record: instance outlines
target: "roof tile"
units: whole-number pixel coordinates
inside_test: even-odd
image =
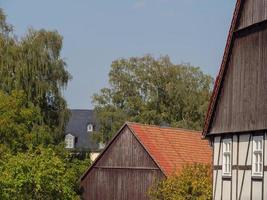
[[[201,132],[186,130],[185,129],[171,128],[160,127],[151,125],[146,125],[135,123],[127,123],[127,124],[142,144],[167,176],[175,172],[179,172],[185,164],[196,163],[201,163],[210,164],[212,155],[211,154],[211,149],[207,141],[201,138]]]

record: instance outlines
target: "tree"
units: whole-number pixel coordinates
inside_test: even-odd
[[[63,130],[68,116],[68,112],[65,101],[62,95],[62,90],[67,84],[71,77],[66,69],[66,65],[60,54],[62,46],[62,38],[56,31],[36,30],[30,29],[26,35],[19,39],[13,34],[13,27],[6,23],[6,17],[0,7],[0,139],[0,199],[38,200],[39,199],[78,199],[79,192],[78,179],[90,164],[90,159],[79,159],[69,152],[65,150],[62,138]]]
[[[8,25],[5,20],[5,16],[2,10],[0,8],[0,89],[10,94],[12,90],[22,90],[25,92],[27,99],[40,109],[42,116],[42,123],[49,126],[52,130],[54,142],[56,143],[60,141],[68,115],[67,105],[62,95],[62,90],[66,87],[68,82],[71,78],[71,76],[66,69],[66,64],[60,54],[62,47],[62,37],[55,31],[37,30],[30,29],[26,35],[20,39],[13,35],[12,26]]]
[[[180,174],[174,174],[173,176],[169,177],[165,180],[159,182],[150,189],[149,194],[151,200],[212,200],[212,183],[211,168],[209,165],[197,164],[189,165],[184,167]]]
[[[176,127],[187,128],[199,130],[202,128],[206,111],[207,109],[213,80],[210,76],[203,73],[199,68],[188,65],[174,65],[167,56],[156,59],[150,56],[145,56],[140,58],[120,59],[113,62],[111,68],[109,75],[110,88],[104,88],[97,94],[93,95],[93,101],[100,125],[100,131],[96,135],[106,143],[119,127],[126,121],[131,121],[159,125],[170,125]]]
[[[43,200],[41,199],[51,200],[55,199],[62,200],[68,200],[78,199],[77,188],[77,179],[89,164],[88,160],[84,161],[80,161],[76,160],[71,162],[67,162],[51,148],[44,148],[40,147],[35,150],[24,153],[19,153],[16,155],[9,155],[0,166],[0,199],[5,200],[11,199],[18,200]],[[80,164],[77,168],[76,164]]]
[[[10,95],[0,91],[0,145],[0,149],[8,149],[13,153],[20,152],[24,152],[33,147],[41,144],[46,145],[50,144],[52,140],[51,135],[49,134],[51,130],[48,126],[42,125],[41,121],[42,119],[39,108],[35,106],[30,102],[27,101],[27,98],[23,91],[11,91]]]

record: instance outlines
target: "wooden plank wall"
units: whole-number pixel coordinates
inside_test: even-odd
[[[237,134],[232,136],[232,174],[231,178],[223,178],[222,173],[222,151],[221,136],[216,136],[214,139],[214,158],[213,163],[214,167],[213,174],[213,199],[216,200],[228,199],[235,200],[251,199],[256,200],[260,200],[267,199],[267,171],[265,170],[263,179],[254,179],[251,177],[252,159],[252,139],[253,135],[248,134],[244,134],[240,135]],[[267,166],[267,141],[265,140],[265,145],[264,150],[265,156],[264,165]],[[265,139],[267,135],[266,133],[265,133]]]
[[[243,8],[241,12],[242,12],[239,23],[239,26],[237,27],[238,31],[240,29],[242,29],[256,23],[263,21],[267,19],[267,0],[244,0],[245,2]]]
[[[84,199],[89,200],[147,200],[149,199],[147,195],[149,188],[153,185],[157,178],[162,176],[161,172],[157,170],[149,170],[151,171],[143,170],[134,170],[128,169],[124,170],[116,169],[94,169],[87,178],[84,186],[86,189],[83,195]]]
[[[267,66],[267,28],[245,34],[236,38],[228,64],[228,69],[225,76],[222,89],[217,104],[210,131],[210,133],[240,132],[254,130],[260,130],[267,129]]]
[[[96,165],[97,166],[110,166],[121,167],[119,166],[128,167],[157,167],[153,160],[152,160],[150,156],[140,144],[136,139],[135,137],[128,128],[124,128],[123,132],[106,152]]]
[[[123,200],[127,199],[132,200],[138,199],[139,200],[148,200],[147,191],[154,183],[156,181],[165,177],[149,155],[137,140],[128,128],[126,127],[102,156],[95,165],[82,182],[83,192],[82,198],[86,200]]]

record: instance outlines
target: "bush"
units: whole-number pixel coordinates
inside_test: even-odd
[[[73,158],[74,159],[69,158],[67,154],[60,155],[52,148],[47,148],[39,147],[35,150],[17,154],[15,155],[8,155],[3,159],[0,158],[0,200],[7,200],[11,199],[18,200],[60,200],[70,200],[79,199],[78,182],[77,184],[78,179],[88,166],[91,163],[86,159],[83,161]]]
[[[212,200],[212,183],[211,168],[209,165],[199,164],[194,164],[192,165],[188,165],[184,166],[180,174],[175,174],[162,181],[159,182],[150,189],[149,194],[151,200]]]

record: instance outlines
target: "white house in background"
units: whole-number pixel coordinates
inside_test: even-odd
[[[207,116],[203,134],[205,138],[209,139],[213,147],[213,199],[217,200],[260,200],[267,199],[267,144],[266,140],[267,134],[267,0],[237,0],[236,6],[220,71],[216,81]]]
[[[71,112],[70,118],[67,124],[65,134],[65,138],[66,148],[73,151],[78,152],[90,152],[91,159],[93,160],[98,156],[100,152],[104,147],[102,144],[98,144],[93,138],[92,135],[94,131],[97,131],[97,124],[93,110],[80,110],[72,109]]]

